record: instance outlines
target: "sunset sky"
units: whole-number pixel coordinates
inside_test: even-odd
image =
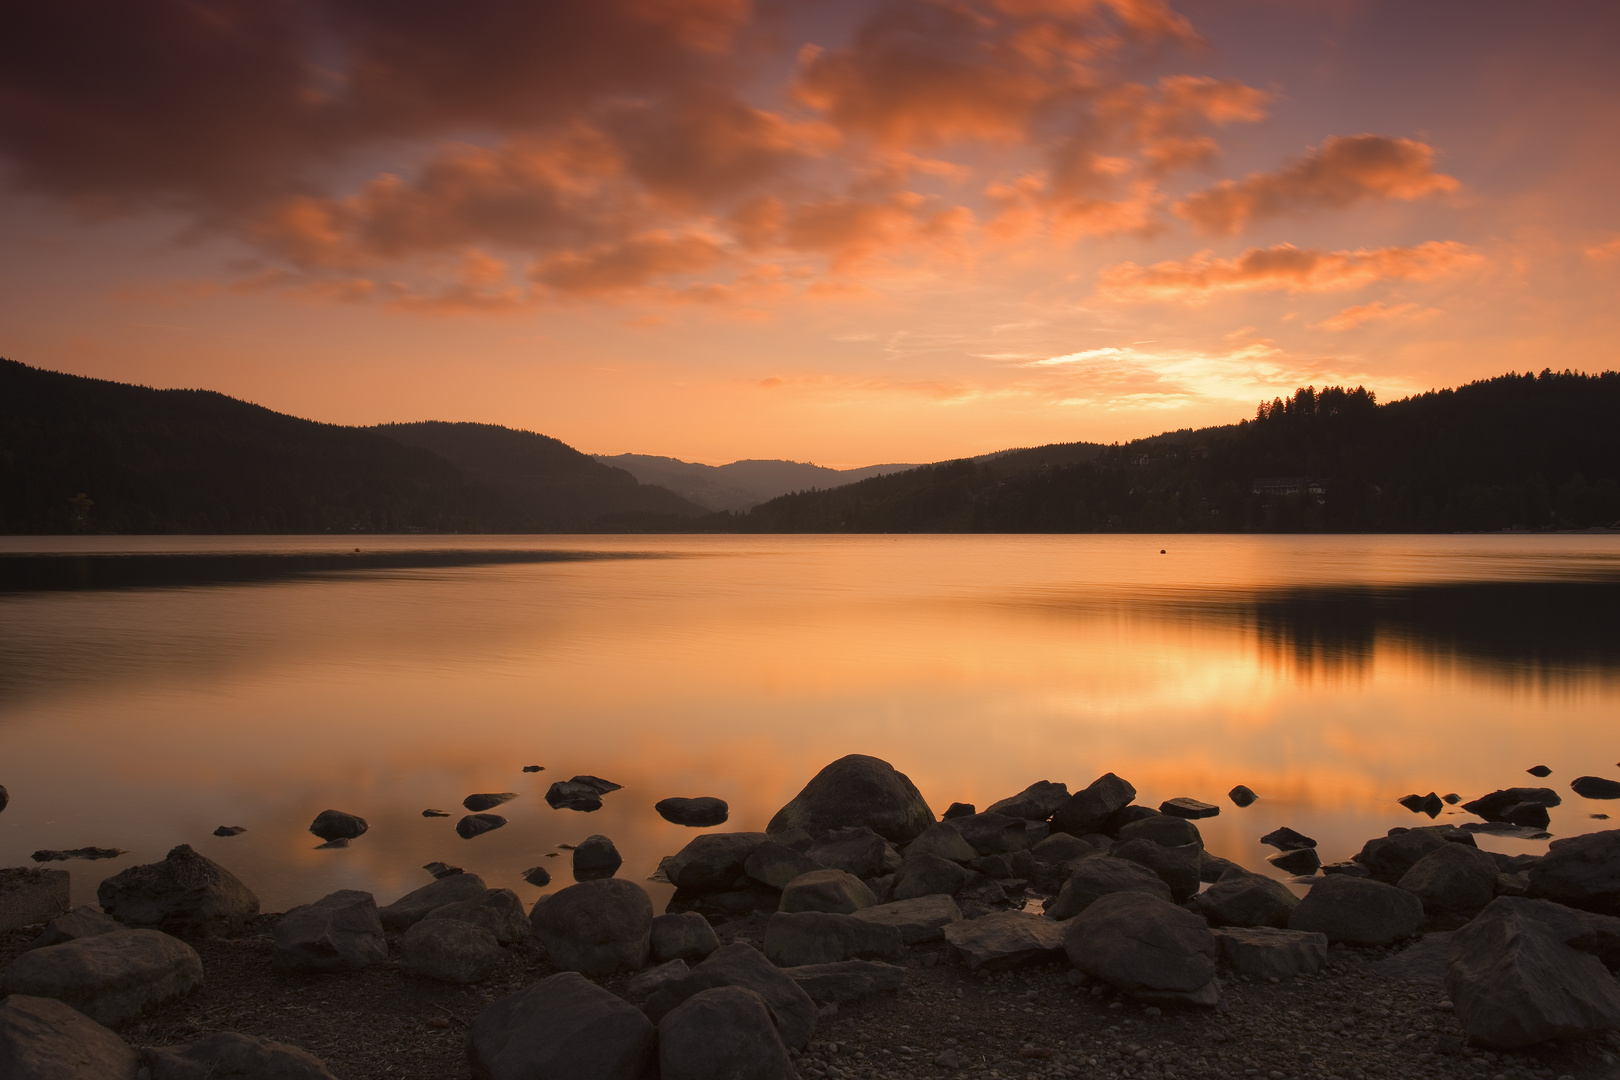
[[[1610,0],[859,0],[142,0],[54,0],[0,8],[0,356],[47,368],[164,387],[205,387],[319,421],[476,420],[538,430],[592,453],[648,452],[710,462],[779,457],[837,466],[933,460],[1056,441],[1123,439],[1252,416],[1256,403],[1306,384],[1366,384],[1384,400],[1514,370],[1615,368],[1620,318],[1620,5]]]

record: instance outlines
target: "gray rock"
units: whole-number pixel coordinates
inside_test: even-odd
[[[1248,873],[1241,866],[1226,859],[1216,856],[1205,851],[1200,853],[1199,864],[1200,880],[1205,883],[1214,883],[1220,881],[1222,877],[1231,872]]]
[[[350,840],[363,835],[369,828],[368,823],[362,817],[333,809],[327,809],[319,813],[309,827],[309,831],[325,841]]]
[[[1046,821],[1060,808],[1069,801],[1071,796],[1066,784],[1052,781],[1037,781],[1018,794],[991,804],[986,812],[1035,821]]]
[[[1289,917],[1289,929],[1326,933],[1330,942],[1362,946],[1386,945],[1417,934],[1424,921],[1423,903],[1413,894],[1376,880],[1331,874],[1318,880]]]
[[[899,932],[902,942],[908,945],[943,938],[943,928],[962,919],[962,915],[954,899],[947,895],[929,895],[860,909],[852,914],[857,919],[893,927]]]
[[[1038,863],[1059,864],[1073,861],[1095,853],[1099,849],[1087,840],[1064,833],[1053,833],[1030,849],[1031,855]]]
[[[441,861],[432,861],[423,865],[423,869],[436,879],[464,873],[463,868],[445,863]]]
[[[102,910],[127,926],[156,929],[182,937],[236,936],[259,911],[259,900],[243,883],[221,866],[183,844],[171,849],[163,862],[134,866],[100,883],[96,894]]]
[[[1529,869],[1530,896],[1554,900],[1573,907],[1606,914],[1620,915],[1620,830],[1607,830],[1553,841],[1547,853]]]
[[[1339,874],[1357,877],[1371,877],[1371,871],[1361,863],[1349,860],[1323,864],[1320,868],[1323,874]]]
[[[1353,859],[1367,867],[1374,879],[1389,884],[1395,884],[1421,859],[1451,842],[1442,826],[1391,832],[1387,837],[1370,839]],[[1464,837],[1469,845],[1474,845],[1473,836],[1451,829],[1451,834]]]
[[[1072,963],[1080,970],[1115,987],[1136,1000],[1153,1003],[1217,1005],[1221,995],[1215,976],[1219,947],[1212,931],[1198,915],[1158,898],[1134,892],[1120,892],[1101,897],[1064,928],[1063,945]]]
[[[457,834],[464,839],[471,839],[504,826],[508,822],[504,816],[489,813],[480,813],[465,816],[458,821],[455,827]]]
[[[1076,793],[1053,814],[1051,821],[1053,830],[1078,836],[1101,831],[1101,827],[1115,814],[1130,804],[1136,795],[1136,789],[1126,781],[1110,772],[1095,780],[1086,788]]]
[[[478,875],[465,873],[438,879],[407,894],[392,904],[379,908],[379,917],[385,930],[398,933],[406,930],[435,910],[460,901],[483,898],[487,891],[485,883]]]
[[[1149,840],[1166,847],[1179,847],[1187,845],[1195,845],[1202,850],[1202,837],[1196,825],[1188,819],[1159,813],[1152,813],[1120,827],[1117,838],[1122,842],[1140,838]]]
[[[1316,973],[1326,961],[1328,953],[1328,940],[1324,934],[1267,927],[1250,928],[1224,927],[1213,930],[1223,958],[1236,973],[1256,979],[1276,978],[1281,979]]]
[[[197,953],[188,944],[156,930],[123,930],[28,951],[17,957],[0,976],[0,986],[6,993],[53,998],[70,1005],[98,1023],[115,1027],[139,1015],[145,1009],[182,997],[203,985],[203,968]]]
[[[9,794],[4,786],[0,784],[0,812],[3,812],[9,804]]]
[[[479,793],[470,795],[464,799],[462,804],[467,811],[477,813],[492,809],[518,797],[516,793],[510,792],[501,793]]]
[[[1452,931],[1426,933],[1409,947],[1390,957],[1375,963],[1372,968],[1382,977],[1424,984],[1443,989],[1446,971],[1449,961],[1449,945]]]
[[[974,850],[977,856],[1009,853],[1030,849],[1048,836],[1048,826],[1043,823],[987,811],[983,813],[954,819],[950,824]]]
[[[1255,792],[1245,785],[1237,785],[1228,793],[1228,797],[1238,808],[1246,808],[1259,799]]]
[[[582,1080],[639,1080],[653,1067],[657,1057],[656,1030],[643,1012],[574,972],[564,972],[539,981],[490,1005],[473,1021],[468,1036],[468,1054],[474,1080],[543,1080],[567,1078]]]
[[[498,939],[486,929],[472,922],[455,919],[425,918],[411,927],[401,938],[401,966],[406,972],[444,982],[463,985],[481,982],[493,973],[503,954]]]
[[[941,816],[941,821],[949,821],[959,817],[969,816],[977,812],[975,804],[953,802]]]
[[[929,827],[923,834],[906,846],[902,855],[929,854],[964,864],[978,857],[979,853],[962,835],[953,823],[941,822]]]
[[[683,959],[673,959],[659,964],[636,974],[625,983],[623,990],[626,999],[635,1002],[643,1001],[664,987],[685,978],[691,972],[688,964]]]
[[[583,812],[593,812],[601,808],[603,792],[598,790],[595,786],[582,782],[577,778],[569,781],[558,781],[551,784],[544,799],[554,809],[568,809]]]
[[[1459,1022],[1473,1043],[1500,1049],[1515,1049],[1548,1040],[1586,1036],[1620,1027],[1620,988],[1599,960],[1566,944],[1563,939],[1578,921],[1535,901],[1501,896],[1452,937],[1445,985]]]
[[[1261,843],[1278,848],[1283,851],[1295,850],[1303,848],[1317,848],[1317,841],[1313,838],[1308,837],[1287,826],[1283,826],[1260,838]]]
[[[1063,950],[1064,930],[1053,919],[1027,912],[1014,910],[992,912],[979,918],[950,923],[942,929],[945,938],[971,970],[1001,971],[1051,959]]]
[[[1507,812],[1516,806],[1533,805],[1552,807],[1560,805],[1562,801],[1557,792],[1549,788],[1518,787],[1499,790],[1463,804],[1462,808],[1489,821],[1508,821]]]
[[[895,900],[907,900],[929,895],[953,894],[973,880],[973,872],[945,858],[927,853],[907,854],[896,877],[891,897]]]
[[[969,868],[987,877],[999,879],[1015,879],[1026,880],[1034,876],[1042,867],[1028,850],[1002,854],[997,854],[976,858],[968,863]]]
[[[777,910],[784,912],[798,912],[817,911],[848,914],[861,908],[873,906],[878,902],[870,888],[861,880],[842,870],[827,869],[807,872],[790,882],[782,891]]]
[[[1155,872],[1170,890],[1173,902],[1182,904],[1200,890],[1200,848],[1196,845],[1168,848],[1147,839],[1138,838],[1125,841],[1115,846],[1112,853],[1114,857],[1138,863]]]
[[[781,890],[796,877],[826,867],[809,856],[773,840],[766,840],[753,849],[745,861],[744,870],[748,877],[770,888]]]
[[[698,893],[725,891],[731,889],[746,872],[747,859],[767,838],[766,834],[755,832],[705,833],[693,838],[673,858],[668,871],[671,882],[680,889]]]
[[[720,986],[743,986],[759,994],[773,1013],[784,1042],[790,1047],[803,1048],[814,1035],[817,1011],[809,996],[783,971],[770,963],[760,951],[745,943],[735,942],[722,947],[693,969],[689,976],[654,993],[643,1008],[657,1022],[687,999],[704,990]]]
[[[322,1061],[298,1047],[259,1037],[227,1032],[213,1035],[193,1044],[176,1047],[154,1047],[141,1051],[141,1061],[153,1080],[334,1080]]]
[[[776,912],[768,920],[764,940],[764,954],[774,964],[783,967],[833,963],[858,958],[897,960],[903,956],[902,938],[896,927],[858,919],[851,915],[812,911],[796,913]]]
[[[1287,887],[1274,879],[1241,871],[1223,878],[1195,898],[1192,905],[1212,926],[1247,928],[1260,927],[1287,928],[1291,914],[1301,901]]]
[[[650,934],[653,915],[650,897],[638,883],[612,878],[579,883],[537,900],[531,913],[531,924],[557,968],[599,978],[618,970],[636,971],[646,964],[650,951]]]
[[[279,970],[304,973],[323,973],[359,970],[387,959],[387,944],[377,907],[371,893],[355,890],[339,890],[313,903],[292,908],[282,916],[274,931],[273,962]]]
[[[492,934],[501,945],[509,945],[524,941],[530,936],[531,926],[520,898],[510,889],[488,889],[480,895],[441,906],[428,913],[423,920],[454,920],[472,923]]]
[[[534,866],[522,872],[521,876],[526,883],[537,887],[545,887],[551,883],[550,871],[543,866]]]
[[[1479,913],[1495,896],[1498,872],[1497,864],[1490,854],[1460,843],[1444,843],[1442,847],[1421,858],[1398,881],[1398,887],[1418,896],[1429,916],[1452,915],[1470,919]]]
[[[70,872],[63,870],[53,870],[28,867],[0,868],[0,933],[47,921],[68,911],[70,903]]]
[[[213,835],[217,837],[231,837],[243,834],[248,831],[246,827],[240,826],[228,826],[220,825],[213,831]]]
[[[739,986],[722,986],[699,992],[668,1013],[658,1024],[659,1067],[661,1080],[731,1080],[797,1080],[797,1074],[765,1001],[753,990]]]
[[[1118,892],[1138,892],[1170,902],[1171,890],[1155,872],[1141,864],[1109,855],[1092,857],[1081,860],[1054,900],[1046,905],[1046,913],[1056,920],[1066,920],[1075,917],[1102,896]]]
[[[125,929],[122,925],[92,905],[84,905],[49,920],[41,934],[30,943],[29,948],[38,948]]]
[[[1572,782],[1571,787],[1576,794],[1584,798],[1602,800],[1620,799],[1620,782],[1594,776],[1581,776]]]
[[[613,876],[622,864],[622,857],[609,837],[597,834],[585,838],[573,851],[573,875],[577,881],[593,880]]]
[[[0,1002],[0,1075],[9,1080],[135,1080],[139,1064],[138,1055],[113,1032],[59,1000],[14,993]]]
[[[700,961],[718,949],[719,943],[717,936],[706,918],[697,911],[659,915],[653,919],[650,931],[650,955],[653,962],[660,963],[678,959],[685,961]]]
[[[655,803],[655,810],[663,818],[672,823],[690,827],[710,827],[725,823],[729,816],[729,806],[725,801],[716,797],[698,797],[694,798],[670,797]]]
[[[896,875],[891,874],[880,877],[864,879],[863,883],[869,888],[877,905],[889,902],[892,896]]]
[[[1160,803],[1159,813],[1192,819],[1203,819],[1219,815],[1221,809],[1216,805],[1207,803],[1187,797],[1177,797]]]
[[[1316,849],[1305,848],[1280,852],[1267,857],[1267,863],[1286,873],[1297,875],[1313,875],[1321,866],[1321,861]]]
[[[839,869],[860,878],[876,877],[883,872],[888,846],[884,838],[865,826],[853,826],[830,831],[816,840],[806,853],[809,858],[825,867]]]
[[[814,832],[860,825],[868,827],[896,844],[912,841],[935,821],[933,813],[911,780],[883,760],[863,755],[848,755],[826,766],[785,806],[768,822],[767,831],[773,834],[800,827]]]
[[[840,1003],[862,999],[881,992],[897,990],[905,981],[905,968],[896,965],[868,960],[848,960],[839,962],[785,968],[785,973],[819,1005],[835,1002]]]

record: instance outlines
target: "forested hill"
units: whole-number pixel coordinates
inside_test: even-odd
[[[51,372],[0,358],[0,533],[292,533],[338,531],[555,531],[621,527],[648,513],[676,520],[704,511],[662,489],[647,487],[551,439],[482,425],[405,425],[394,438],[380,430],[337,426],[299,419],[208,391],[160,390]]]
[[[757,532],[874,531],[988,532],[1137,531],[1241,532],[1254,531],[1392,532],[1579,528],[1620,525],[1620,374],[1583,375],[1545,371],[1538,375],[1510,375],[1380,405],[1364,389],[1302,389],[1290,399],[1260,406],[1254,419],[1230,426],[1172,433],[1092,451],[1066,464],[1048,447],[1048,463],[1030,466],[1028,454],[938,464],[834,489],[785,495],[741,515],[704,523],[715,529]]]

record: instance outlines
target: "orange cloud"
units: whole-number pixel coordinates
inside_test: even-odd
[[[1253,173],[1241,181],[1228,180],[1190,196],[1175,205],[1174,212],[1208,235],[1229,235],[1240,232],[1250,221],[1323,208],[1344,208],[1369,199],[1412,199],[1458,190],[1457,179],[1434,171],[1434,148],[1413,140],[1364,134],[1330,138],[1318,149],[1272,173]]]
[[[1605,242],[1587,247],[1585,253],[1592,260],[1598,262],[1611,262],[1620,260],[1620,236]]]
[[[692,235],[673,236],[654,232],[586,250],[561,252],[537,263],[530,272],[533,279],[559,292],[580,296],[599,295],[640,288],[655,280],[706,271],[727,258],[722,248],[707,237]]]
[[[1163,300],[1199,303],[1218,293],[1273,290],[1316,292],[1358,288],[1378,280],[1426,280],[1480,264],[1484,258],[1467,245],[1446,241],[1432,241],[1418,246],[1334,251],[1302,249],[1290,244],[1250,249],[1233,259],[1218,258],[1206,251],[1185,260],[1161,262],[1145,267],[1129,262],[1106,268],[1099,276],[1098,292],[1112,299],[1134,301]]]
[[[1437,308],[1423,308],[1415,303],[1405,303],[1387,307],[1380,302],[1373,302],[1368,304],[1348,307],[1338,313],[1315,324],[1316,328],[1337,332],[1346,331],[1368,322],[1381,321],[1402,321],[1412,319],[1430,317],[1441,313]]]

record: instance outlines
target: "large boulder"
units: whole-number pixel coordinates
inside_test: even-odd
[[[1193,907],[1214,927],[1260,927],[1287,928],[1292,913],[1301,900],[1279,881],[1263,876],[1239,871],[1225,876],[1193,899]]]
[[[988,811],[952,819],[949,827],[955,829],[979,856],[1010,853],[1029,849],[1045,839],[1049,832],[1049,826],[1041,822]]]
[[[101,882],[96,894],[101,908],[126,926],[155,929],[182,937],[199,938],[236,935],[259,913],[259,901],[255,894],[225,868],[193,850],[189,845],[182,844],[170,850],[163,862],[133,866]]]
[[[264,1038],[232,1032],[214,1034],[194,1044],[174,1047],[153,1047],[142,1051],[141,1059],[152,1080],[334,1080],[322,1061],[298,1047]]]
[[[1330,875],[1318,880],[1290,915],[1288,929],[1325,933],[1330,942],[1362,946],[1382,946],[1415,935],[1424,923],[1423,903],[1416,895],[1376,880],[1345,875]]]
[[[377,907],[371,893],[355,890],[340,890],[310,904],[295,907],[286,912],[275,927],[273,962],[282,971],[306,973],[323,973],[359,970],[387,959],[388,949]]]
[[[93,905],[83,905],[47,921],[41,934],[30,943],[30,948],[37,948],[121,930],[124,926]]]
[[[815,833],[851,826],[867,826],[894,844],[910,842],[936,821],[933,812],[910,779],[879,758],[862,755],[848,755],[826,766],[810,780],[803,790],[773,816],[766,829],[773,834],[801,827]]]
[[[1516,824],[1527,824],[1527,822],[1513,820],[1515,816],[1512,812],[1516,807],[1555,807],[1562,804],[1561,796],[1551,788],[1519,787],[1499,790],[1463,804],[1461,808],[1488,821],[1512,822]],[[1547,818],[1544,812],[1540,817],[1540,823],[1545,826]]]
[[[695,912],[681,912],[656,916],[652,922],[650,932],[650,953],[652,962],[660,964],[675,960],[696,962],[705,958],[719,948],[718,938],[709,922],[702,914]]]
[[[1315,974],[1327,960],[1329,942],[1325,935],[1320,933],[1261,927],[1250,928],[1224,927],[1213,930],[1223,958],[1236,973],[1255,979],[1285,978]]]
[[[1620,915],[1620,830],[1607,830],[1553,841],[1547,853],[1529,869],[1529,896],[1554,900],[1571,906],[1605,914]]]
[[[803,853],[773,840],[766,840],[758,845],[748,856],[744,865],[745,874],[751,879],[770,888],[781,890],[791,881],[803,874],[827,867]]]
[[[1061,952],[1063,945],[1063,928],[1050,918],[1025,911],[1009,910],[992,912],[979,918],[949,923],[943,929],[944,937],[971,970],[1001,971],[1051,959]]]
[[[716,797],[671,797],[655,802],[655,811],[666,820],[672,823],[695,828],[710,827],[725,823],[729,815],[729,806],[725,801]]]
[[[1452,935],[1445,985],[1457,1017],[1473,1043],[1501,1049],[1514,1049],[1551,1039],[1573,1038],[1620,1028],[1620,987],[1599,960],[1566,944],[1581,931],[1581,920],[1545,901],[1500,896],[1466,926]]]
[[[577,845],[573,853],[572,862],[573,875],[577,881],[593,880],[613,876],[622,864],[622,857],[611,839],[603,835],[595,834],[586,838]]]
[[[1588,799],[1603,800],[1620,799],[1620,781],[1593,776],[1581,776],[1572,781],[1571,788],[1576,794]]]
[[[854,918],[893,927],[899,932],[902,942],[908,945],[943,938],[943,928],[962,919],[961,911],[952,896],[938,894],[896,901],[860,909],[853,913]]]
[[[138,1055],[113,1032],[59,1000],[14,993],[0,1001],[0,1075],[9,1080],[135,1080],[139,1066]]]
[[[460,901],[483,898],[487,891],[485,883],[477,874],[461,873],[440,878],[407,894],[392,904],[379,908],[379,916],[385,929],[392,932],[403,932],[435,910]]]
[[[1418,861],[1449,843],[1461,843],[1475,847],[1473,836],[1445,826],[1392,831],[1388,836],[1370,839],[1353,859],[1367,867],[1374,879],[1388,884],[1396,884]]]
[[[641,1080],[657,1060],[656,1028],[640,1010],[574,972],[564,972],[542,980],[494,1002],[478,1015],[468,1032],[468,1054],[474,1080]]]
[[[739,1080],[797,1080],[797,1073],[764,999],[756,992],[743,986],[722,986],[700,991],[669,1012],[658,1024],[659,1067],[661,1080],[716,1080],[723,1077]]]
[[[326,842],[354,839],[362,835],[370,828],[364,818],[349,813],[333,809],[327,809],[318,814],[308,830]]]
[[[1499,870],[1496,861],[1489,853],[1467,845],[1448,842],[1417,861],[1398,881],[1398,887],[1418,896],[1430,917],[1456,916],[1471,920],[1495,897]]]
[[[1062,944],[1072,963],[1085,973],[1114,986],[1138,1001],[1216,1006],[1221,992],[1215,976],[1219,947],[1211,930],[1198,915],[1156,897],[1134,892],[1118,892],[1100,898],[1066,925]]]
[[[978,857],[979,853],[963,836],[953,822],[939,822],[926,830],[917,838],[907,845],[902,854],[906,856],[922,854],[930,854],[959,863],[966,863]]]
[[[1202,838],[1197,826],[1187,818],[1155,812],[1151,812],[1119,827],[1117,836],[1121,843],[1137,839],[1145,839],[1166,847],[1177,847],[1193,845],[1202,850]]]
[[[0,868],[0,933],[47,921],[68,911],[70,904],[70,875],[68,871],[26,867]]]
[[[524,941],[530,936],[531,926],[520,898],[510,889],[488,889],[481,895],[441,906],[428,913],[422,921],[441,920],[453,920],[469,922],[482,928],[493,935],[500,944],[509,945]]]
[[[491,975],[502,957],[500,943],[491,932],[471,922],[453,919],[427,918],[413,925],[401,938],[401,966],[406,972],[444,982],[464,985],[483,981]]]
[[[1138,892],[1167,901],[1171,900],[1171,890],[1154,871],[1138,863],[1109,855],[1081,859],[1063,885],[1057,897],[1046,905],[1046,911],[1053,919],[1062,920],[1073,918],[1102,896],[1118,892]]]
[[[847,960],[834,963],[803,965],[783,970],[817,1005],[858,1000],[885,991],[897,990],[904,983],[905,969],[897,965],[868,960]]]
[[[693,838],[673,857],[665,873],[677,888],[694,893],[719,892],[730,890],[745,873],[749,856],[767,839],[766,834],[754,832],[704,833]]]
[[[929,895],[952,895],[975,878],[974,873],[960,865],[942,857],[924,852],[906,855],[896,876],[891,896],[892,900],[907,900]]]
[[[97,1022],[112,1027],[133,1019],[145,1010],[189,994],[203,984],[203,968],[198,954],[186,943],[156,930],[137,929],[114,932],[28,951],[15,958],[0,977],[0,988],[6,993],[52,998],[66,1003]]]
[[[659,1021],[680,1004],[700,992],[717,986],[742,986],[758,993],[773,1013],[781,1036],[788,1046],[802,1049],[814,1035],[817,1014],[815,1005],[803,989],[755,948],[741,941],[723,946],[691,970],[689,975],[664,987],[651,995],[643,1007],[649,1017]]]
[[[805,854],[820,865],[841,870],[863,879],[878,876],[882,872],[889,846],[883,837],[865,826],[853,826],[830,831],[816,840]]]
[[[869,887],[858,878],[842,870],[824,869],[809,872],[794,879],[782,890],[777,910],[784,912],[803,912],[816,911],[849,914],[861,908],[874,906],[878,901]]]
[[[776,912],[768,921],[764,938],[764,953],[771,962],[783,967],[832,963],[855,958],[898,960],[903,956],[903,945],[899,930],[895,927],[855,918],[851,915],[822,912]]]
[[[1034,783],[1018,794],[991,804],[985,812],[1037,821],[1046,821],[1070,799],[1071,795],[1065,783],[1042,780]]]
[[[1177,847],[1166,847],[1149,839],[1135,838],[1116,845],[1112,852],[1115,857],[1139,863],[1156,873],[1170,890],[1172,901],[1182,904],[1200,890],[1200,862],[1201,850],[1198,845],[1190,844]]]
[[[579,883],[537,900],[530,915],[531,925],[557,968],[566,971],[577,971],[594,978],[620,970],[636,971],[646,964],[650,951],[650,935],[653,916],[651,899],[641,885],[620,879],[613,878]]]
[[[1053,830],[1080,836],[1101,831],[1110,818],[1130,804],[1137,794],[1135,788],[1128,782],[1110,772],[1095,780],[1086,788],[1076,793],[1054,812],[1051,821]]]

